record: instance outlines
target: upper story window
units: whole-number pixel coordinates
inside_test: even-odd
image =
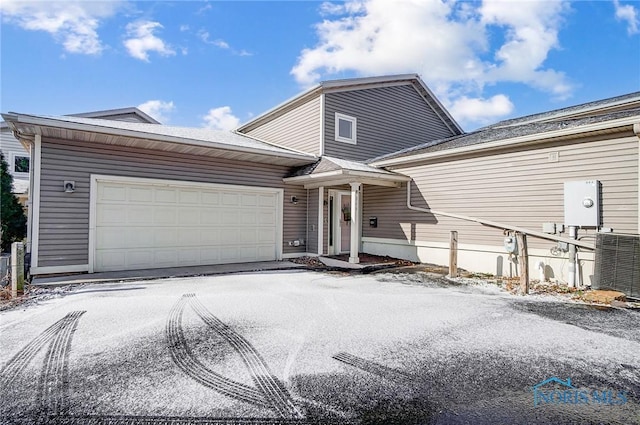
[[[335,113],[335,140],[343,142],[352,144],[356,144],[356,119],[357,118],[338,113]]]
[[[18,154],[12,154],[12,171],[15,173],[25,173],[23,174],[29,173],[30,167],[30,158],[28,155]]]

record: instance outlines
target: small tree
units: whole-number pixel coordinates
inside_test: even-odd
[[[0,195],[1,199],[0,208],[1,234],[1,250],[5,252],[9,251],[12,243],[17,241],[21,241],[26,235],[26,223],[27,219],[23,209],[16,196],[12,193],[13,179],[12,175],[8,171],[9,167],[4,157],[4,155],[0,154],[1,162],[1,180]]]

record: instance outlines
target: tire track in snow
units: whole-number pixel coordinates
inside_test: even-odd
[[[25,367],[47,343],[49,343],[64,325],[71,313],[70,313],[53,324],[37,336],[10,359],[0,371],[0,386],[7,388]]]
[[[220,393],[232,398],[262,407],[270,408],[271,404],[265,400],[263,394],[254,388],[232,380],[225,377],[210,370],[196,358],[188,346],[184,334],[182,326],[182,318],[184,309],[188,302],[188,298],[183,296],[173,307],[170,312],[166,325],[166,335],[172,359],[175,364],[187,375],[199,383]]]
[[[270,401],[273,408],[284,418],[301,418],[303,417],[294,404],[290,395],[284,386],[270,371],[266,363],[254,347],[243,337],[207,310],[193,294],[185,294],[184,297],[188,299],[191,306],[199,317],[230,344],[242,358],[259,390],[263,393],[266,399]]]
[[[345,352],[341,352],[332,356],[332,358],[348,365],[391,381],[398,383],[404,383],[402,384],[410,383],[414,380],[411,376],[391,368],[382,365],[353,355]]]
[[[43,366],[39,382],[39,398],[43,414],[49,415],[56,415],[67,413],[67,408],[66,403],[68,399],[69,379],[69,359],[72,336],[76,329],[79,319],[86,311],[74,311],[65,316],[64,320],[50,345],[44,360]]]

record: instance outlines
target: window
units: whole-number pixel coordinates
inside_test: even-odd
[[[15,154],[11,156],[14,158],[12,162],[13,166],[13,173],[29,173],[30,165],[30,157],[26,155],[21,155]]]
[[[343,142],[352,144],[356,144],[356,118],[345,115],[339,113],[335,113],[335,140]]]

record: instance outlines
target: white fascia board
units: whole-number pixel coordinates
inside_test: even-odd
[[[415,79],[420,86],[433,100],[452,122],[461,135],[465,133],[461,126],[457,122],[449,112],[442,104],[439,100],[429,88],[422,80],[417,74]],[[433,111],[439,116],[440,115],[437,111]],[[445,121],[445,125],[449,126]]]
[[[640,116],[634,116],[615,120],[585,125],[577,128],[562,129],[543,133],[537,133],[529,135],[483,143],[457,148],[447,149],[440,151],[411,155],[385,160],[376,161],[369,164],[378,167],[386,167],[395,165],[399,165],[431,159],[481,151],[499,149],[515,145],[524,145],[534,143],[542,143],[552,139],[556,139],[584,133],[588,133],[626,126],[631,126],[640,121]]]
[[[196,146],[208,148],[242,152],[284,158],[312,160],[316,158],[314,155],[282,152],[274,152],[267,150],[206,141],[202,141],[154,133],[132,130],[113,128],[95,125],[76,123],[62,120],[26,115],[15,115],[12,120],[31,125],[48,127],[61,128],[70,130],[101,133],[124,137],[141,138],[164,142]],[[241,137],[253,138],[244,134]]]

